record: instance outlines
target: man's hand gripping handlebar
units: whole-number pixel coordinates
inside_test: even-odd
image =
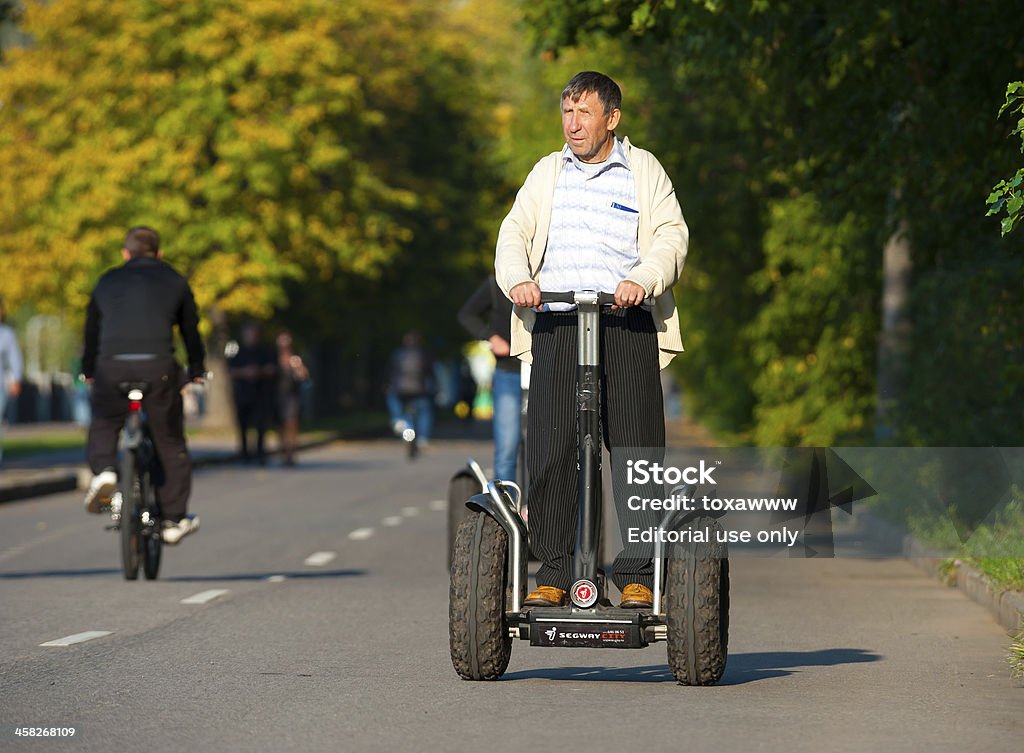
[[[577,303],[574,292],[550,292],[542,291],[537,283],[530,281],[515,285],[509,292],[512,302],[517,306],[528,308],[534,308],[546,303],[568,303],[573,304]],[[615,293],[598,292],[598,305],[610,305],[613,309],[626,308],[643,304],[646,298],[646,293],[643,287],[638,284],[628,280],[623,280],[617,287]]]

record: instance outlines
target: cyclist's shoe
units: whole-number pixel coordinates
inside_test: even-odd
[[[114,470],[108,468],[95,475],[88,488],[84,502],[86,511],[93,514],[100,513],[103,508],[110,505],[112,496],[116,490],[117,482],[117,475]]]
[[[653,592],[648,588],[641,584],[629,584],[622,590],[622,601],[619,607],[629,609],[644,609],[653,607]]]
[[[538,588],[529,594],[523,603],[527,606],[548,607],[557,607],[565,605],[567,593],[565,590],[556,587],[548,586],[538,586]]]
[[[199,529],[199,517],[194,514],[188,514],[178,522],[164,521],[164,527],[162,533],[163,543],[171,545],[175,545],[183,538]]]

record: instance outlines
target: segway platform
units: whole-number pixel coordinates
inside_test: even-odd
[[[573,607],[541,607],[531,609],[519,616],[518,625],[513,617],[511,628],[520,640],[528,640],[532,646],[557,647],[604,648],[644,648],[652,641],[658,620],[639,611],[609,607],[605,608],[580,609]]]

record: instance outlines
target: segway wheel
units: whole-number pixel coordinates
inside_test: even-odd
[[[451,569],[453,552],[458,529],[464,518],[469,514],[469,510],[465,505],[466,500],[481,491],[480,484],[469,470],[463,470],[454,475],[449,483],[448,492],[447,529],[448,533],[447,544],[447,565],[449,570]]]
[[[672,545],[666,569],[666,583],[665,587],[668,664],[678,684],[704,686],[716,684],[723,675],[727,660],[729,596],[729,572],[726,546],[715,541],[716,531],[721,530],[720,524],[712,518],[699,518],[688,524],[691,529],[710,531],[712,541],[708,543]]]
[[[507,533],[491,518],[483,512],[470,512],[460,525],[456,536],[450,580],[449,626],[451,659],[456,672],[465,680],[496,680],[505,672],[510,659],[512,643],[506,619],[508,544]]]

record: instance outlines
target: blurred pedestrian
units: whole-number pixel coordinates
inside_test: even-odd
[[[456,381],[456,389],[457,395],[455,411],[457,417],[466,421],[474,420],[473,409],[477,398],[478,387],[469,359],[464,356],[459,359]]]
[[[23,364],[22,357],[14,330],[5,323],[6,315],[3,298],[0,298],[0,461],[2,461],[2,433],[8,397],[15,400],[20,395]]]
[[[475,339],[487,341],[496,360],[491,387],[493,399],[494,477],[501,480],[516,481],[517,457],[521,437],[522,401],[520,360],[510,355],[512,303],[501,291],[493,274],[483,281],[461,307],[457,316],[459,322]]]
[[[309,377],[308,371],[301,357],[294,352],[292,334],[286,331],[280,333],[276,339],[278,363],[277,374],[276,405],[280,438],[285,465],[294,465],[298,439],[302,387]]]
[[[262,330],[259,322],[249,321],[243,325],[237,352],[228,359],[229,374],[232,380],[239,435],[239,447],[243,462],[252,463],[253,457],[250,451],[249,438],[250,430],[255,432],[255,460],[262,465],[266,465],[265,436],[272,418],[275,383],[277,375],[277,358],[274,350],[262,341]]]
[[[436,390],[433,356],[426,347],[419,332],[411,331],[404,334],[401,346],[392,352],[389,368],[389,379],[386,397],[394,432],[401,436],[406,429],[413,428],[416,433],[417,441],[422,445],[429,441],[432,431],[434,394]]]

